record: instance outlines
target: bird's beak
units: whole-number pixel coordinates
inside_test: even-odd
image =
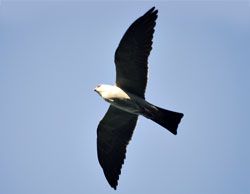
[[[97,90],[98,89],[94,88],[94,91],[97,92]]]

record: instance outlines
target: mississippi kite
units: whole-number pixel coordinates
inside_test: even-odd
[[[107,180],[112,188],[116,189],[122,166],[124,162],[126,152],[126,148],[132,136],[139,115],[141,115],[152,120],[167,129],[172,133],[176,135],[177,133],[177,128],[184,114],[163,109],[147,102],[144,97],[147,81],[148,61],[148,57],[152,48],[152,40],[157,17],[158,10],[153,7],[131,25],[123,36],[115,53],[116,77],[116,85],[98,85],[95,90],[104,100],[110,103],[110,107],[104,117],[100,122],[97,129],[97,147],[98,159]]]

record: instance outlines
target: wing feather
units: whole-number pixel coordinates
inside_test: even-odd
[[[128,144],[131,139],[137,120],[138,116],[125,112],[114,107],[110,106],[107,112],[104,117],[100,122],[97,129],[97,147],[98,159],[100,164],[103,169],[106,178],[110,185],[115,189],[118,183],[119,176],[121,172],[122,165],[123,165],[126,153],[126,148]]]
[[[124,90],[137,95],[144,98],[147,81],[148,61],[148,57],[152,48],[152,42],[154,30],[156,23],[157,16],[158,10],[153,10],[156,8],[154,7],[147,12],[142,16],[135,21],[128,29],[123,36],[115,53],[116,75],[116,85]]]

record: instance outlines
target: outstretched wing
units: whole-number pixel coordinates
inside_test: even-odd
[[[143,98],[145,92],[147,81],[148,57],[152,48],[152,42],[154,30],[156,23],[157,16],[158,10],[153,10],[156,8],[154,7],[147,12],[142,16],[135,21],[128,29],[121,40],[117,49],[115,53],[116,75],[116,85],[124,90],[137,95]]]
[[[100,122],[97,129],[97,145],[98,159],[100,164],[103,169],[106,178],[110,185],[115,189],[118,183],[119,176],[121,172],[122,165],[124,162],[126,152],[126,148],[132,136],[137,120],[138,116],[125,112],[112,106],[110,106],[107,112],[104,117]]]

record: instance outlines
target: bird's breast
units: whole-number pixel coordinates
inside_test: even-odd
[[[138,115],[140,111],[140,109],[138,105],[132,100],[130,98],[128,99],[112,99],[114,100],[110,102],[111,104],[111,105],[115,106],[115,107],[127,112],[134,114],[137,114]]]
[[[140,110],[140,109],[137,103],[136,102],[136,98],[135,100],[134,96],[129,93],[126,92],[120,88],[116,86],[113,86],[109,88],[111,89],[103,93],[102,94],[103,99],[108,102],[115,107],[124,111],[134,114],[139,114]]]

